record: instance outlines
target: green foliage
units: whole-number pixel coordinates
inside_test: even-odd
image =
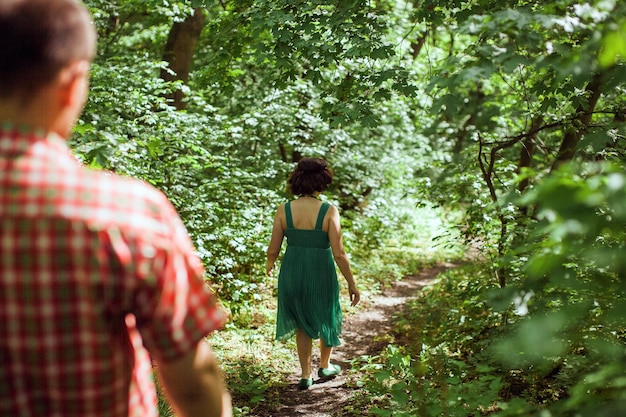
[[[622,255],[623,251],[622,188],[624,120],[622,116],[624,80],[622,41],[614,41],[622,30],[625,13],[624,4],[612,1],[581,5],[574,2],[515,3],[501,2],[497,4],[467,3],[456,8],[436,2],[425,2],[433,7],[436,22],[446,22],[456,31],[442,47],[456,46],[449,55],[441,54],[440,63],[428,87],[433,97],[431,114],[439,113],[426,133],[446,151],[424,173],[436,179],[427,183],[429,195],[445,207],[451,204],[466,209],[462,232],[469,242],[478,242],[490,262],[486,266],[496,275],[501,289],[482,294],[480,299],[490,299],[506,325],[506,333],[494,332],[488,336],[489,343],[498,346],[497,355],[485,361],[491,367],[508,369],[508,374],[497,374],[504,384],[496,407],[490,410],[497,415],[608,415],[624,407],[617,380],[612,380],[623,362],[623,330],[617,318],[623,315]],[[558,170],[564,161],[607,161],[616,164],[598,167],[582,164]],[[445,343],[457,343],[456,335],[447,335]],[[519,315],[510,315],[512,304]],[[591,389],[588,381],[599,381]]]
[[[566,1],[537,3],[527,2],[469,2],[455,8],[444,2],[425,2],[426,9],[417,14],[426,19],[426,10],[434,10],[435,22],[444,21],[450,26],[449,42],[432,43],[441,49],[452,48],[447,55],[440,51],[438,64],[429,80],[427,91],[432,97],[430,112],[434,117],[425,133],[445,151],[425,173],[434,178],[428,190],[431,197],[443,205],[453,204],[467,209],[463,231],[468,240],[479,240],[485,253],[494,257],[494,271],[503,275],[502,285],[517,277],[519,272],[502,270],[498,260],[524,239],[528,213],[518,212],[507,198],[540,182],[544,175],[563,161],[576,157],[587,160],[622,158],[622,146],[616,143],[624,134],[623,119],[625,74],[619,52],[622,42],[617,42],[607,49],[607,42],[616,37],[626,16],[623,2],[610,1],[587,4]],[[603,65],[597,60],[600,53],[603,57]]]
[[[575,165],[562,167],[523,199],[524,204],[537,204],[539,221],[535,229],[536,243],[525,268],[526,278],[520,285],[518,291],[532,294],[528,306],[531,314],[499,348],[501,360],[509,366],[531,366],[539,372],[550,372],[567,376],[568,398],[549,406],[558,415],[569,415],[581,409],[585,409],[585,415],[600,416],[624,409],[624,399],[621,387],[625,361],[623,316],[626,312],[624,277],[625,268],[624,251],[626,212],[624,204],[626,193],[624,186],[626,179],[621,168],[605,164],[595,165]],[[568,198],[565,205],[563,200],[565,194]]]
[[[226,380],[233,399],[234,415],[239,416],[254,415],[254,411],[260,407],[271,408],[279,402],[280,391],[287,384],[286,379],[290,378],[296,362],[295,353],[295,343],[278,343],[274,341],[274,332],[275,320],[271,311],[259,308],[248,328],[242,326],[236,327],[231,324],[228,332],[221,332],[211,336],[210,341],[221,362]],[[271,294],[264,294],[264,298],[271,297]]]
[[[423,296],[407,305],[407,310],[398,320],[396,327],[396,340],[406,341],[406,347],[389,346],[380,357],[364,358],[360,369],[365,375],[361,382],[366,390],[365,398],[375,398],[374,405],[368,412],[372,415],[441,416],[478,416],[490,411],[507,385],[506,373],[500,372],[487,353],[490,336],[499,332],[502,319],[500,314],[490,311],[485,301],[485,296],[494,286],[480,285],[482,270],[475,266],[468,266],[446,273],[439,282],[425,290]]]
[[[389,96],[394,92],[413,92],[405,71],[389,65],[387,59],[394,55],[394,48],[385,38],[387,23],[383,15],[378,15],[368,2],[361,1],[330,3],[318,1],[275,1],[221,2],[221,9],[211,8],[212,18],[205,33],[204,50],[197,76],[200,83],[212,86],[217,85],[231,93],[238,83],[257,83],[265,91],[268,87],[282,89],[301,79],[319,88],[324,105],[318,112],[335,126],[358,122],[373,126],[375,122],[370,108],[376,100]],[[250,79],[250,71],[264,80],[260,82]]]
[[[368,376],[363,382],[367,392],[365,396],[379,399],[371,413],[384,416],[388,409],[398,410],[398,415],[445,416],[489,415],[500,416],[604,416],[624,412],[623,376],[625,363],[623,316],[626,312],[624,274],[626,177],[621,169],[609,164],[581,165],[564,165],[520,200],[519,204],[536,206],[538,219],[526,244],[518,248],[518,256],[525,258],[523,277],[516,285],[505,288],[486,284],[485,269],[477,266],[462,268],[445,275],[419,299],[409,305],[407,311],[397,322],[398,339],[408,341],[406,350],[390,349],[381,358],[368,358],[362,369]],[[401,395],[393,395],[393,387],[399,381],[404,381]]]
[[[358,216],[347,222],[346,233],[350,240],[349,250],[354,260],[354,267],[358,272],[361,280],[374,283],[381,289],[407,276],[421,270],[424,266],[447,261],[465,258],[465,247],[459,243],[457,234],[447,228],[450,215],[430,206],[416,207],[417,202],[405,196],[404,201],[394,201],[392,212],[387,215],[378,217],[370,216]],[[368,210],[386,210],[390,207],[374,201]],[[387,217],[396,214],[396,218],[391,219]]]

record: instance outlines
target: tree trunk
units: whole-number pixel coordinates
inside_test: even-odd
[[[413,59],[417,59],[426,41],[428,33],[427,31],[422,31],[419,37],[415,41],[411,42],[411,46],[412,54]]]
[[[206,16],[201,8],[195,8],[193,14],[189,16],[180,22],[174,22],[170,30],[163,55],[163,60],[168,63],[168,67],[161,70],[161,78],[166,81],[179,81],[188,82],[191,66],[193,61],[194,51],[206,20]],[[167,96],[177,110],[182,110],[186,108],[186,104],[184,101],[184,94],[180,89]]]

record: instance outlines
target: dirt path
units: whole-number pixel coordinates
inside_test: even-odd
[[[344,369],[349,368],[351,360],[362,355],[376,355],[388,344],[381,338],[393,329],[392,315],[402,309],[407,300],[416,296],[419,290],[429,283],[441,272],[451,267],[450,264],[423,269],[418,275],[409,276],[393,285],[368,303],[368,307],[353,315],[347,316],[344,320],[342,339],[342,345],[333,352],[332,362],[340,364]],[[322,382],[314,378],[314,384],[308,391],[299,391],[296,384],[300,374],[293,376],[294,383],[284,388],[280,394],[281,404],[277,410],[257,410],[253,417],[295,417],[299,416],[316,417],[337,417],[354,393],[355,388],[348,384],[349,372],[344,372],[334,379]],[[314,348],[313,367],[319,360],[319,350]]]

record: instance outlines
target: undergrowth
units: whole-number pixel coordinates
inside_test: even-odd
[[[354,401],[355,415],[361,415],[365,406],[369,416],[477,416],[486,414],[494,407],[505,384],[505,375],[498,373],[495,365],[490,363],[488,351],[491,336],[498,331],[502,320],[499,314],[491,312],[485,301],[491,288],[489,284],[478,284],[489,280],[478,279],[482,271],[476,265],[468,264],[445,272],[430,286],[424,289],[422,296],[407,303],[404,313],[396,317],[395,342],[378,356],[360,358],[355,365],[359,367],[363,376],[359,382],[363,389]]]
[[[606,383],[613,376],[593,369],[601,369],[591,352],[578,348],[571,350],[561,357],[546,358],[542,366],[532,362],[519,362],[517,367],[506,366],[500,350],[509,340],[512,329],[522,326],[528,318],[516,314],[513,308],[496,311],[489,302],[496,284],[491,284],[487,273],[479,264],[466,264],[445,272],[416,299],[408,302],[405,311],[396,317],[394,340],[379,356],[357,358],[353,366],[359,370],[361,377],[358,383],[361,387],[352,402],[350,416],[437,417],[452,417],[487,416],[498,417],[531,416],[551,417],[558,416],[611,416],[619,414],[606,414],[605,410],[623,410],[623,402],[606,403],[603,411],[588,411],[583,413],[574,406],[579,397],[593,395],[593,391],[578,392],[583,389],[620,390],[614,383]],[[544,348],[549,340],[541,340],[540,336],[526,346],[526,356]],[[581,377],[592,373],[593,379]],[[508,355],[519,354],[512,349]]]

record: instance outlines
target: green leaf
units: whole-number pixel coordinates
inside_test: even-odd
[[[615,64],[620,59],[626,59],[626,20],[619,28],[614,31],[607,33],[602,40],[602,48],[599,54],[598,59],[601,66],[606,68]]]
[[[382,371],[377,371],[374,375],[375,378],[379,381],[383,381],[387,380],[393,375],[390,371],[386,370],[380,370]]]

